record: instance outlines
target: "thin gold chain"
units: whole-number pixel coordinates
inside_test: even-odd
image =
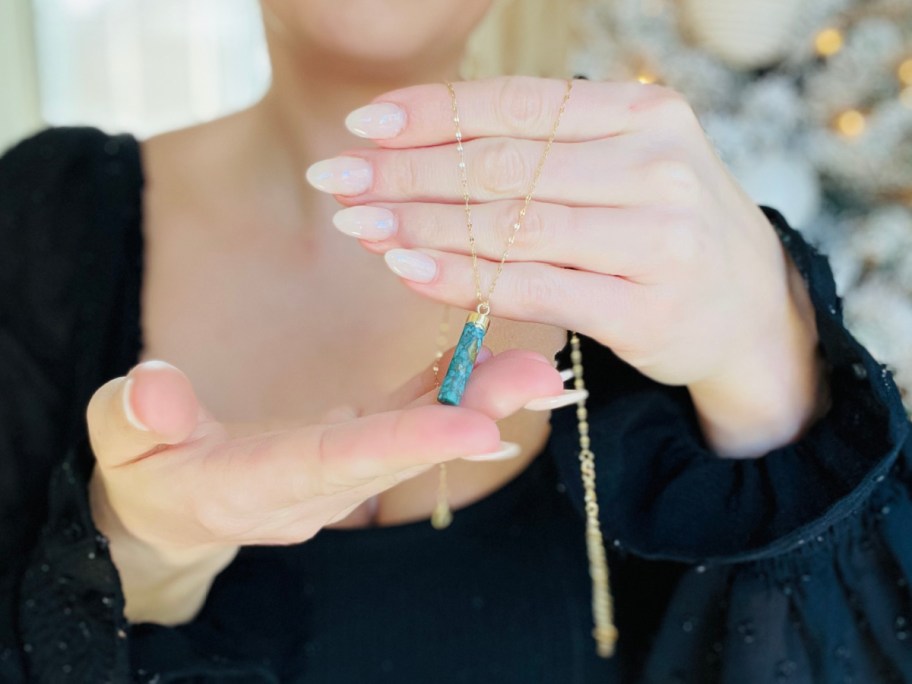
[[[453,515],[449,503],[449,495],[446,463],[440,462],[438,469],[439,476],[435,507],[431,517],[431,523],[434,528],[440,530],[444,529],[450,525],[453,519]],[[442,317],[438,327],[438,332],[436,343],[435,359],[432,367],[434,375],[434,388],[439,387],[440,383],[439,376],[440,365],[448,340],[450,307],[446,304],[443,309]]]
[[[487,294],[483,294],[477,262],[476,241],[470,203],[467,174],[467,167],[457,104],[455,88],[451,82],[445,81],[451,96],[452,104],[453,122],[455,126],[456,149],[460,159],[458,165],[463,193],[464,204],[471,254],[475,288],[479,313],[490,313],[490,300],[502,271],[508,255],[522,226],[526,213],[539,180],[547,157],[550,151],[573,87],[573,79],[567,79],[565,92],[550,134],[537,166],[529,189],[525,196],[523,205],[520,210],[517,220],[513,223],[511,232],[488,290]]]
[[[618,634],[613,618],[613,603],[610,592],[608,564],[599,519],[599,508],[596,495],[594,454],[591,450],[591,442],[589,434],[588,412],[584,398],[577,403],[577,416],[580,448],[579,457],[584,493],[586,520],[586,541],[592,586],[593,636],[596,642],[598,655],[607,658],[613,654]],[[574,331],[571,335],[571,357],[575,390],[585,390],[580,340]]]
[[[610,590],[609,572],[603,536],[601,531],[595,483],[595,465],[589,433],[588,414],[585,397],[577,403],[577,413],[580,451],[579,457],[584,494],[586,521],[586,543],[592,589],[593,635],[598,655],[606,658],[613,655],[619,633],[613,621],[614,610]],[[490,314],[490,301],[510,250],[521,227],[553,142],[572,90],[573,79],[567,79],[565,92],[553,126],[516,221],[512,224],[512,229],[487,293],[483,293],[477,261],[476,241],[471,210],[466,161],[455,90],[452,83],[446,81],[451,97],[460,175],[472,262],[475,290],[479,313]],[[571,335],[571,358],[576,390],[585,390],[580,340],[574,331]],[[440,492],[445,492],[447,474],[441,470]]]

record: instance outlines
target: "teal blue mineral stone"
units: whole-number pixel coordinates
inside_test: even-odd
[[[481,349],[487,326],[487,321],[473,321],[471,317],[464,327],[446,374],[440,388],[437,399],[442,404],[458,406],[461,400],[474,365],[478,353]]]

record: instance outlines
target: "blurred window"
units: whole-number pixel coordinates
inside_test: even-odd
[[[110,132],[128,131],[142,137],[165,130],[207,120],[244,107],[258,100],[269,84],[269,64],[257,0],[32,0],[42,117],[51,125],[96,125]]]

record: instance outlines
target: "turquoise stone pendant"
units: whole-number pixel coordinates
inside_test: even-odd
[[[481,348],[489,323],[488,313],[475,312],[469,315],[444,378],[441,384],[437,399],[439,403],[449,405],[458,406],[461,400],[474,365],[477,355]]]

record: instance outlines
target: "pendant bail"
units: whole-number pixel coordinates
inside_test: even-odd
[[[481,315],[486,316],[490,314],[490,303],[486,300],[479,303],[476,308],[476,312]]]

